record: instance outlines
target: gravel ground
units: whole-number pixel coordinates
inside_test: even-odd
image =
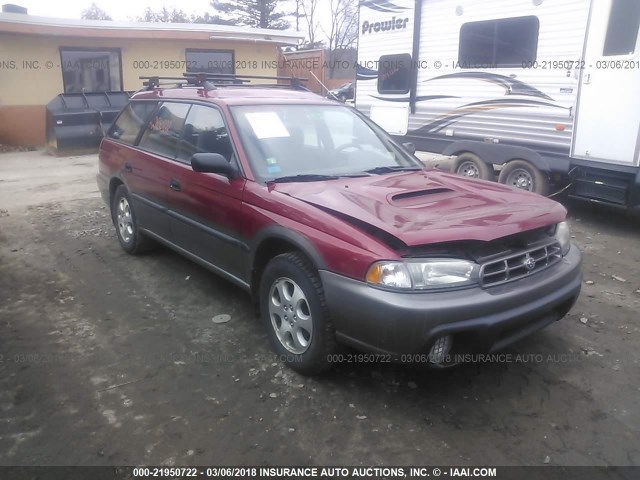
[[[468,364],[448,371],[427,371],[392,365],[342,365],[319,379],[304,378],[281,366],[274,358],[245,293],[165,248],[137,258],[121,251],[95,184],[96,156],[53,158],[39,151],[0,154],[0,465],[247,464],[259,465],[310,464],[363,465],[405,464],[576,465],[640,465],[640,348],[640,222],[624,214],[577,204],[568,205],[575,243],[584,251],[585,284],[577,305],[565,319],[506,350],[510,361]],[[219,314],[230,314],[231,322],[218,324],[211,320]]]

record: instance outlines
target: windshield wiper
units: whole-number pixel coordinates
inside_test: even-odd
[[[368,170],[366,170],[365,173],[378,175],[383,174],[398,172],[405,171],[419,171],[423,169],[421,167],[397,166],[382,166],[378,167]]]
[[[327,175],[313,174],[300,174],[298,175],[286,176],[273,179],[268,182],[279,183],[304,182],[335,180],[339,178],[338,176]]]

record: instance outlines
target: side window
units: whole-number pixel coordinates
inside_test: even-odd
[[[514,68],[520,68],[537,60],[537,54],[539,31],[539,19],[534,16],[528,16],[467,23],[462,26],[460,32],[458,64],[462,68],[489,68],[493,67]]]
[[[233,154],[233,148],[225,125],[221,113],[215,108],[198,105],[193,105],[185,122],[183,133],[178,151],[178,160],[189,163],[192,155],[196,153],[218,153],[222,155],[230,161]]]
[[[404,94],[408,93],[410,89],[411,73],[411,54],[401,54],[399,55],[388,55],[380,57],[379,63],[378,84],[378,92],[382,94]]]
[[[125,107],[116,120],[109,131],[108,136],[119,141],[129,145],[133,145],[142,127],[143,128],[151,114],[157,106],[157,102],[141,101],[132,101]]]
[[[606,38],[603,52],[603,56],[608,56],[629,55],[634,53],[635,51],[640,25],[640,2],[637,0],[613,0],[608,25]]]
[[[143,149],[156,154],[166,156],[172,158],[176,157],[178,142],[181,136],[185,119],[189,110],[190,105],[182,103],[163,103],[151,119],[141,139],[139,146]]]

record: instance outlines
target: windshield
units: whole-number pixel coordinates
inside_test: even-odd
[[[386,133],[349,107],[328,105],[268,105],[232,107],[232,111],[254,174],[262,182],[297,177],[302,181],[329,179],[333,177],[389,173],[396,170],[422,168],[421,164],[411,156],[394,145]]]

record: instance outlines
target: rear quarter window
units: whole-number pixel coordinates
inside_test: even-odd
[[[130,102],[123,110],[117,118],[110,130],[108,136],[125,144],[130,145],[134,144],[141,130],[146,124],[150,116],[157,106],[157,102],[137,101],[139,102]]]

